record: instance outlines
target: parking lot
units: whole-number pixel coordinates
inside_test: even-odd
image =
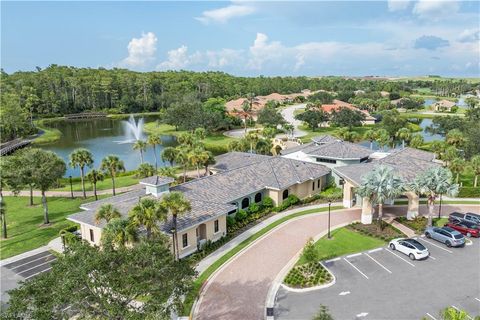
[[[472,316],[480,315],[480,239],[471,239],[470,243],[462,248],[449,248],[434,240],[418,237],[417,240],[427,247],[430,252],[430,257],[424,260],[410,260],[406,255],[390,249],[386,246],[365,252],[341,257],[323,262],[326,267],[336,276],[336,283],[330,287],[313,291],[300,293],[288,291],[282,288],[277,292],[275,311],[275,319],[311,319],[321,305],[327,306],[335,319],[423,319],[440,320],[439,311],[449,306],[467,311]]]
[[[44,272],[48,272],[51,268],[51,263],[57,259],[51,252],[46,250],[31,256],[1,266],[1,300],[4,304],[8,299],[8,295],[6,292],[18,286],[18,282],[30,279]]]

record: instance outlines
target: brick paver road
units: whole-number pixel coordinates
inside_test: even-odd
[[[314,237],[327,229],[327,216],[324,212],[317,215],[308,215],[296,220],[292,220],[259,240],[216,273],[204,289],[198,308],[198,312],[194,315],[194,319],[201,320],[220,319],[237,320],[251,320],[264,319],[266,298],[269,289],[275,278],[286,264],[299,252],[310,237]],[[361,209],[345,209],[332,214],[332,226],[339,225],[360,219]],[[442,214],[447,214],[453,211],[462,211],[479,212],[479,206],[473,205],[443,205]],[[406,215],[406,206],[385,207],[385,214]],[[427,210],[426,205],[421,205],[419,212],[425,214]],[[438,212],[437,206],[434,212]]]
[[[204,320],[210,319],[247,320],[264,319],[266,297],[271,284],[277,275],[283,268],[305,244],[308,239],[317,235],[327,229],[328,214],[322,213],[317,215],[308,215],[297,220],[293,220],[272,232],[245,251],[224,267],[210,282],[204,293],[199,306],[199,313],[193,318]],[[360,219],[360,209],[346,209],[331,214],[331,225],[334,226]]]

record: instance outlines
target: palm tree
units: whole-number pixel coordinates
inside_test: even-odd
[[[446,139],[447,144],[449,144],[455,147],[456,148],[458,148],[465,143],[465,138],[462,132],[458,129],[453,129],[447,132]]]
[[[7,239],[7,233],[6,214],[6,207],[4,199],[2,195],[0,195],[0,220],[2,224],[2,237],[3,239]]]
[[[177,177],[175,170],[173,167],[161,167],[159,170],[158,174],[161,176],[168,177],[172,177],[170,178],[176,179]]]
[[[167,147],[163,149],[161,156],[162,161],[168,161],[171,167],[172,165],[173,167],[173,162],[175,161],[178,151],[176,148],[172,147]]]
[[[205,169],[205,176],[207,176],[209,171],[209,166],[215,164],[216,162],[215,158],[212,152],[210,151],[206,151],[208,157],[207,157],[203,163],[203,165]]]
[[[175,160],[178,163],[182,165],[183,169],[183,182],[186,182],[186,174],[187,168],[189,161],[188,154],[189,154],[187,149],[185,148],[179,147],[177,150],[177,152]]]
[[[452,170],[450,171],[456,175],[455,182],[456,183],[458,184],[459,176],[464,170],[466,164],[464,160],[460,158],[454,158],[449,164],[449,169]]]
[[[259,136],[257,132],[255,131],[251,131],[246,134],[245,139],[248,142],[250,146],[250,153],[253,153],[254,147],[258,141],[259,140]]]
[[[103,246],[116,246],[121,247],[127,245],[125,244],[136,242],[138,239],[138,229],[133,226],[127,219],[113,218],[106,225],[102,230],[101,241]]]
[[[370,143],[370,148],[372,151],[373,147],[373,141],[375,141],[376,137],[376,132],[374,130],[370,129],[366,131],[363,136],[364,139],[369,141]]]
[[[267,155],[270,154],[273,147],[271,140],[261,139],[256,143],[256,144],[255,148],[258,153]]]
[[[158,160],[156,150],[156,146],[162,144],[162,141],[159,135],[157,135],[151,134],[153,135],[149,135],[147,139],[147,144],[150,145],[153,149],[155,160],[155,169],[158,170]]]
[[[200,178],[200,170],[199,172],[200,165],[202,165],[208,160],[209,156],[209,154],[204,150],[199,148],[195,148],[188,153],[188,160],[190,164],[196,167],[197,173],[197,178]]]
[[[413,135],[412,136],[409,145],[414,148],[418,148],[424,144],[424,140],[422,136],[419,134],[415,134]]]
[[[435,166],[425,171],[417,176],[414,181],[410,183],[407,187],[410,191],[414,192],[419,195],[423,195],[427,196],[427,202],[429,210],[428,221],[428,225],[431,226],[435,201],[438,196],[441,195],[456,196],[458,193],[459,185],[452,183],[452,173],[447,169],[439,166]]]
[[[90,182],[93,186],[94,196],[95,196],[95,200],[98,200],[97,191],[97,182],[105,180],[104,179],[104,174],[100,171],[93,169],[86,175],[86,177]]]
[[[113,155],[110,155],[102,159],[101,165],[99,169],[110,174],[112,181],[112,188],[113,194],[115,197],[115,178],[118,171],[125,171],[125,167],[123,161],[120,160],[117,156]]]
[[[347,139],[350,134],[350,132],[348,128],[346,127],[342,127],[338,129],[337,129],[335,133],[339,137],[343,140],[347,140]]]
[[[368,199],[372,205],[378,205],[378,220],[381,221],[383,214],[383,204],[390,199],[394,199],[403,193],[405,184],[401,178],[395,174],[392,168],[387,166],[381,165],[364,176],[362,183],[357,190],[357,194]]]
[[[162,198],[161,202],[161,206],[167,209],[168,213],[172,215],[173,239],[173,243],[175,254],[178,261],[179,258],[178,238],[177,231],[177,217],[191,210],[191,206],[190,201],[183,195],[185,194],[175,191],[173,191]]]
[[[142,140],[136,140],[134,144],[133,145],[133,150],[137,150],[140,152],[141,162],[142,164],[144,161],[143,156],[143,152],[146,151],[147,146],[147,142],[146,142]]]
[[[390,137],[387,131],[383,129],[379,129],[381,130],[378,130],[376,140],[378,144],[382,149],[383,150],[385,150],[385,147],[389,145],[391,141]]]
[[[437,141],[433,141],[430,145],[430,149],[435,153],[437,159],[442,159],[443,153],[444,153],[446,149],[446,145],[445,142],[436,140]]]
[[[398,130],[396,134],[396,137],[402,140],[402,148],[405,148],[405,141],[409,141],[411,138],[411,132],[408,128],[404,127]]]
[[[478,176],[480,175],[480,155],[474,155],[470,160],[470,165],[473,171],[474,175],[474,187],[477,187]]]
[[[103,204],[97,211],[95,214],[95,224],[99,224],[101,220],[105,220],[107,223],[112,219],[116,218],[120,218],[121,216],[120,212],[112,205],[112,204],[108,203],[107,204]]]
[[[244,101],[242,105],[242,114],[244,118],[244,124],[245,136],[247,133],[247,121],[250,116],[250,114],[252,110],[252,103],[248,101]]]
[[[160,231],[158,223],[161,221],[167,221],[167,212],[166,208],[161,205],[160,202],[152,198],[144,198],[139,201],[139,203],[133,207],[129,213],[129,217],[132,225],[137,228],[143,226],[146,231],[146,235],[147,239],[151,239],[153,234],[158,234]]]
[[[449,148],[448,146],[443,154],[442,158],[444,161],[446,166],[450,166],[451,161],[459,157],[459,153],[455,146],[451,146]]]
[[[86,198],[86,195],[84,179],[84,170],[86,166],[90,167],[92,166],[94,161],[92,153],[88,150],[84,148],[78,148],[80,149],[75,149],[69,156],[69,165],[74,168],[78,167],[80,168],[81,178],[82,189],[83,193],[83,197]]]

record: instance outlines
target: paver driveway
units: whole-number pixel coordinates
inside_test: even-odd
[[[211,279],[204,290],[203,295],[199,303],[198,311],[193,318],[202,320],[213,319],[219,320],[224,319],[233,320],[264,319],[266,297],[271,284],[277,275],[282,269],[302,248],[308,239],[317,235],[327,229],[328,215],[324,212],[317,214],[308,215],[290,221],[282,225],[257,242],[230,262]],[[360,219],[360,209],[345,209],[331,214],[331,222],[332,226],[344,224]]]
[[[249,320],[264,319],[267,293],[275,278],[282,269],[302,248],[309,237],[314,237],[327,229],[327,214],[323,212],[315,215],[309,215],[287,222],[257,241],[216,273],[203,290],[194,319],[208,320],[210,319]],[[360,209],[343,209],[332,214],[332,226],[339,225],[360,219]],[[442,209],[443,215],[453,211],[463,211],[478,212],[480,208],[476,205],[444,205]],[[392,206],[385,208],[385,215],[391,214],[396,215],[405,215],[407,206]],[[428,210],[425,205],[421,205],[420,214],[426,214]],[[438,212],[437,205],[434,212]]]

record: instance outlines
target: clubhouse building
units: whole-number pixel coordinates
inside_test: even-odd
[[[177,227],[180,257],[184,257],[196,251],[208,241],[216,241],[227,234],[227,216],[236,214],[239,209],[246,209],[253,203],[259,203],[266,197],[270,197],[275,205],[279,205],[290,195],[295,195],[301,199],[315,195],[325,188],[333,179],[344,191],[343,202],[345,207],[362,206],[362,223],[372,223],[372,207],[366,199],[362,199],[355,194],[355,190],[361,183],[362,177],[380,164],[391,166],[406,180],[411,180],[421,171],[438,164],[434,162],[434,157],[431,153],[409,148],[379,155],[367,148],[329,136],[317,136],[309,143],[285,151],[279,156],[269,156],[238,152],[231,152],[218,156],[208,175],[188,182],[173,186],[174,179],[156,176],[140,180],[141,187],[136,190],[82,205],[82,212],[71,215],[68,219],[79,224],[82,238],[94,245],[100,245],[102,229],[106,225],[105,220],[95,224],[96,211],[104,204],[113,204],[125,219],[131,209],[144,197],[159,199],[164,195],[172,191],[182,192],[191,204],[191,210],[177,219]],[[418,196],[406,193],[409,200],[409,216],[418,213]],[[172,217],[159,226],[164,235],[171,236],[173,232]]]

